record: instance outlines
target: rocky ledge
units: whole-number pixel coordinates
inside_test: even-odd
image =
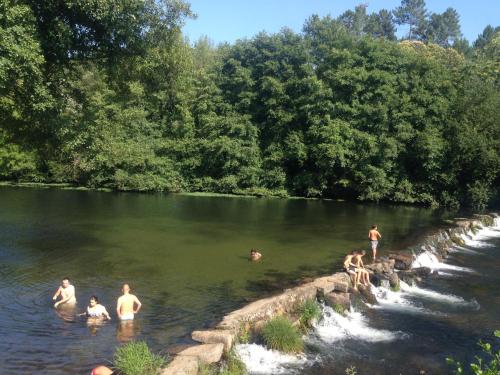
[[[173,353],[175,357],[161,373],[163,375],[197,375],[201,364],[209,364],[219,362],[224,354],[231,350],[242,327],[252,327],[256,330],[263,326],[265,322],[278,315],[287,315],[292,316],[300,304],[309,299],[318,299],[331,306],[335,309],[349,309],[353,298],[360,298],[367,303],[376,304],[377,300],[369,288],[361,287],[357,291],[353,290],[350,278],[344,271],[329,276],[321,277],[296,287],[287,289],[278,295],[258,300],[228,314],[213,329],[192,331],[191,338],[201,344],[194,345],[184,345]],[[433,253],[439,261],[447,256],[453,245],[464,245],[464,236],[484,226],[493,226],[495,214],[489,215],[474,215],[473,219],[458,218],[449,222],[449,227],[427,237],[418,247],[405,251],[390,254],[374,263],[366,266],[371,274],[371,280],[375,285],[389,287],[395,290],[399,289],[400,279],[410,283],[430,275],[433,271],[427,267],[421,267],[411,268],[420,253],[427,251]]]

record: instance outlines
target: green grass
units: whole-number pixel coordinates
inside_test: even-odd
[[[302,305],[298,309],[299,314],[299,319],[301,330],[306,331],[311,328],[313,322],[321,317],[321,310],[319,306],[316,301],[312,299],[307,299],[309,300],[304,301]]]
[[[247,375],[247,370],[245,365],[234,351],[235,350],[231,350],[224,358],[224,362],[221,369],[220,375]]]
[[[114,355],[114,367],[124,375],[154,375],[158,374],[160,369],[166,364],[167,360],[165,357],[154,354],[150,351],[146,343],[142,341],[130,342],[117,349]]]
[[[335,303],[334,305],[333,303],[332,309],[337,313],[341,315],[345,315],[345,307],[341,304]]]
[[[400,284],[398,283],[397,285],[393,286],[390,287],[391,290],[395,292],[399,292],[400,290]]]
[[[251,326],[247,323],[241,323],[238,331],[237,338],[237,343],[244,344],[248,344],[251,340],[252,336],[251,331]]]
[[[262,336],[267,347],[270,349],[276,350],[287,353],[294,353],[301,352],[303,348],[303,341],[300,333],[297,328],[294,327],[289,320],[284,317],[279,316],[279,317],[274,318],[265,324],[262,330]]]

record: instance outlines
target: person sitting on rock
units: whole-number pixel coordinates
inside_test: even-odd
[[[255,249],[251,249],[250,252],[250,260],[253,261],[257,261],[261,259],[262,255],[262,254]]]
[[[344,261],[343,265],[346,272],[352,277],[353,287],[356,291],[358,287],[361,274],[358,271],[356,266],[353,262],[354,255],[352,254],[347,254],[344,260]]]
[[[360,275],[359,277],[362,283],[366,286],[370,286],[372,285],[369,278],[369,272],[364,266],[362,259],[363,256],[366,255],[366,251],[362,250],[363,251],[353,251],[353,259],[352,261],[356,267],[356,268]]]

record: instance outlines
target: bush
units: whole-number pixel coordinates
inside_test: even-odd
[[[247,373],[246,367],[244,363],[240,359],[236,353],[232,350],[225,356],[225,362],[222,367],[222,372],[221,370],[220,375],[246,375]]]
[[[287,353],[294,353],[302,351],[303,347],[303,341],[300,332],[292,325],[288,319],[280,316],[273,319],[266,323],[262,330],[262,335],[267,348],[281,351]]]
[[[159,371],[167,361],[167,359],[161,356],[152,353],[145,342],[139,341],[141,342],[130,342],[117,349],[114,356],[114,367],[124,375],[155,375],[159,373]]]
[[[313,321],[318,320],[321,316],[321,310],[317,303],[313,299],[308,299],[299,307],[299,311],[300,315],[299,320],[301,329],[305,331],[310,328],[311,328]]]
[[[496,375],[500,374],[500,349],[494,352],[491,345],[480,340],[477,344],[480,346],[485,357],[490,357],[490,363],[485,363],[483,358],[476,356],[475,358],[475,362],[470,364],[470,373],[477,375]],[[455,367],[454,374],[465,374],[463,367],[461,363],[456,361],[451,358],[446,358],[447,363]],[[500,338],[500,330],[496,330],[494,333],[495,337]]]

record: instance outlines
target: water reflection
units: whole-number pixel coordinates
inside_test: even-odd
[[[138,321],[130,320],[120,321],[117,325],[117,329],[116,334],[117,340],[121,343],[126,343],[132,341],[136,337],[140,335],[141,331],[141,326]]]

